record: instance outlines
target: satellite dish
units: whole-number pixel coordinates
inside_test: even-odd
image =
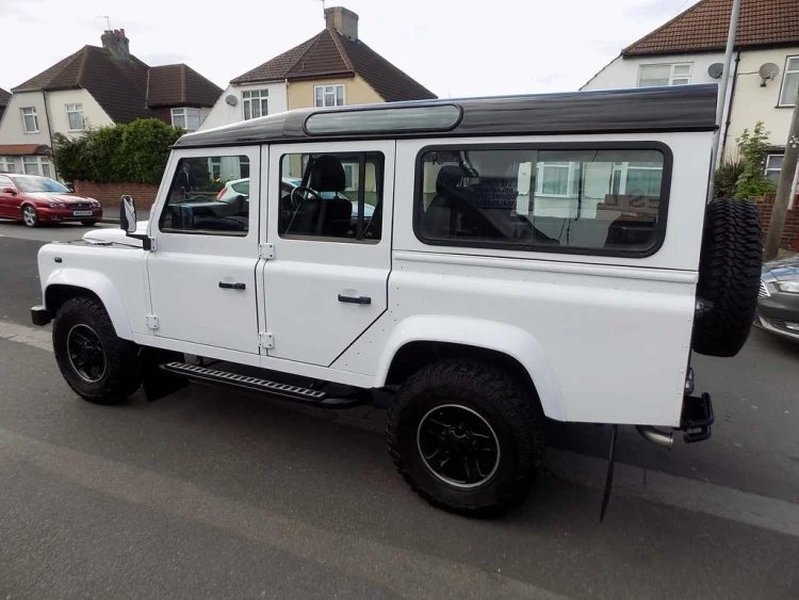
[[[238,102],[238,99],[236,95],[230,94],[226,96],[225,101],[228,105],[232,106],[236,106]]]
[[[707,70],[708,75],[713,79],[719,79],[723,73],[724,67],[722,63],[712,63]]]
[[[773,63],[765,63],[759,67],[758,73],[765,83],[766,80],[773,80],[779,72],[779,68],[777,64]]]

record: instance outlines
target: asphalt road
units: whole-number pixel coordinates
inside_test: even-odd
[[[388,460],[381,434],[382,412],[370,409],[330,412],[306,409],[245,394],[194,385],[154,404],[137,395],[123,407],[96,407],[77,398],[62,381],[47,343],[47,330],[29,327],[28,307],[40,300],[34,255],[43,240],[77,238],[85,229],[71,225],[31,231],[9,223],[0,226],[0,598],[84,598],[88,597],[267,598],[799,598],[799,396],[799,348],[754,331],[744,351],[734,359],[695,358],[698,390],[712,392],[718,420],[711,441],[690,446],[679,443],[671,453],[650,445],[625,428],[620,439],[616,491],[604,524],[597,522],[604,465],[608,431],[600,427],[551,425],[547,468],[532,496],[518,511],[497,520],[469,520],[431,508],[408,490]]]

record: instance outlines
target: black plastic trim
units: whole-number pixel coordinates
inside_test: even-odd
[[[37,305],[30,308],[32,323],[37,326],[42,326],[46,325],[52,321],[53,317],[52,313],[43,306]]]
[[[415,236],[426,245],[467,248],[488,248],[492,249],[559,254],[639,258],[644,258],[654,255],[662,246],[666,236],[668,211],[673,161],[673,155],[668,145],[658,141],[605,142],[519,143],[439,144],[426,146],[420,149],[415,160],[413,215],[412,223]],[[453,149],[474,150],[484,150],[488,149],[503,150],[525,149],[536,150],[657,150],[663,155],[663,176],[661,186],[661,198],[658,209],[658,219],[655,231],[656,236],[652,247],[642,251],[625,251],[588,248],[506,243],[476,240],[465,243],[458,240],[439,240],[426,238],[422,233],[420,228],[423,180],[422,158],[425,153],[438,150],[452,151]]]

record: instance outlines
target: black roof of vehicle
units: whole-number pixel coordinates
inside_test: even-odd
[[[329,140],[497,135],[660,132],[677,131],[711,131],[715,129],[717,86],[713,84],[600,91],[585,91],[555,94],[456,99],[423,100],[330,108],[299,109],[185,135],[175,143],[176,148]],[[371,111],[370,117],[379,117],[379,110],[387,116],[387,127],[378,131],[373,130],[342,129],[334,133],[312,134],[307,130],[306,121],[313,115],[328,115],[333,119]],[[460,116],[446,127],[409,129],[406,121],[397,118],[395,129],[391,117],[401,109],[417,109],[413,114],[423,114],[426,107],[457,107]]]

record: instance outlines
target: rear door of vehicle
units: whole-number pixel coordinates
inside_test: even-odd
[[[274,340],[268,356],[324,366],[332,364],[387,308],[387,283],[391,262],[391,209],[393,201],[395,145],[393,141],[367,141],[281,145],[272,147],[270,158],[268,241],[272,246],[275,256],[267,260],[264,271],[266,325]],[[309,166],[315,161],[332,165],[332,171],[323,176],[309,176]],[[298,183],[316,187],[317,198],[300,190],[292,200],[291,193]],[[315,220],[308,217],[308,205],[315,205],[324,215]],[[342,186],[316,185],[315,181],[340,182]]]

